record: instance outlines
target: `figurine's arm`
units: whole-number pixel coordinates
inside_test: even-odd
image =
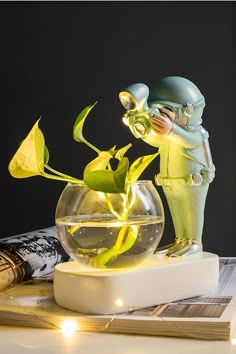
[[[197,147],[202,145],[202,136],[200,131],[195,132],[191,132],[187,131],[181,127],[174,123],[172,123],[172,129],[168,135],[165,137],[178,145],[179,145],[185,148],[190,149]]]
[[[163,136],[156,133],[157,132],[151,131],[151,133],[147,136],[143,137],[142,140],[146,143],[154,147],[159,147],[163,139]]]
[[[156,116],[151,119],[152,132],[149,136],[142,138],[145,142],[153,146],[159,146],[163,138],[163,137],[170,140],[176,144],[188,149],[191,149],[202,145],[202,136],[200,131],[194,132],[190,132],[181,127],[172,121],[171,113],[166,111],[160,115]],[[168,117],[167,115],[168,112]]]

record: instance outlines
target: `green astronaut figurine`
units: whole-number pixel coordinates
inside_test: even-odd
[[[202,115],[205,104],[205,99],[195,84],[183,77],[171,76],[161,79],[151,90],[144,84],[140,83],[131,85],[119,94],[120,101],[127,111],[123,118],[124,123],[129,127],[134,136],[155,147],[159,147],[160,157],[160,172],[154,177],[157,185],[162,186],[171,214],[175,231],[175,239],[174,243],[158,248],[155,252],[171,257],[187,255],[202,251],[202,236],[204,221],[204,208],[210,182],[214,179],[215,167],[212,161],[208,138],[208,133],[202,126]]]

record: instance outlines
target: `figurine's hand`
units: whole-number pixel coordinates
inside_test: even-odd
[[[211,183],[213,180],[215,176],[215,166],[211,166],[213,167],[207,167],[201,170],[201,173],[203,177],[204,182],[207,183]]]
[[[151,120],[151,125],[153,130],[157,133],[163,135],[167,135],[171,132],[173,124],[169,117],[162,115],[155,115]]]

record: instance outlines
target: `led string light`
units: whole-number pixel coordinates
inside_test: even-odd
[[[10,301],[14,301],[17,307],[23,310],[23,314],[27,314],[32,316],[38,319],[42,323],[46,324],[46,328],[53,328],[59,330],[66,338],[70,338],[77,332],[84,332],[88,331],[97,332],[104,332],[110,325],[113,322],[116,315],[115,313],[107,320],[106,324],[102,326],[92,330],[84,330],[82,325],[80,325],[79,320],[74,319],[69,316],[58,316],[59,318],[64,317],[58,324],[52,321],[46,319],[41,315],[36,313],[28,307],[23,305],[17,300],[17,296],[14,296],[9,293],[9,291],[16,288],[20,288],[25,285],[35,281],[31,279],[22,283],[14,284],[9,288],[0,291],[0,292],[4,293],[8,297]],[[34,301],[38,304],[42,301],[40,295],[35,297]],[[45,279],[37,278],[36,283],[38,284],[45,283]],[[117,306],[121,306],[121,299],[117,304]],[[32,327],[42,327],[36,325]],[[44,313],[47,313],[46,309]],[[30,328],[32,326],[32,322],[31,324]]]
[[[119,319],[119,314],[122,307],[124,310],[121,315],[128,315],[135,311],[141,311],[146,309],[136,308],[132,306],[127,305],[122,298],[117,298],[114,302],[113,314],[109,315],[106,323],[102,325],[99,325],[95,322],[96,329],[93,324],[86,324],[86,320],[89,316],[84,321],[84,317],[81,317],[81,323],[79,319],[79,316],[75,319],[69,315],[68,316],[55,314],[54,320],[57,315],[61,321],[57,323],[44,318],[45,317],[32,311],[30,308],[23,305],[17,300],[17,296],[12,295],[9,293],[12,288],[19,288],[27,284],[32,283],[32,280],[28,280],[23,283],[18,284],[7,289],[0,291],[3,293],[20,308],[23,310],[23,314],[28,314],[38,319],[47,328],[53,328],[58,330],[62,333],[65,338],[70,339],[75,333],[82,332],[106,332],[110,327],[113,322],[117,319]],[[167,304],[159,305],[155,306],[153,311],[147,309],[148,313],[147,317],[158,317],[162,321],[166,322],[167,327],[170,327],[170,330],[177,329],[179,333],[182,333],[183,337],[194,339],[200,339],[196,334],[192,333],[190,329],[184,330],[178,323],[178,321],[170,323],[166,317],[160,316],[161,314],[170,304]],[[43,296],[42,293],[40,295],[33,297],[36,304],[42,303],[42,308],[47,315],[47,310],[43,308],[43,303],[41,297]],[[38,284],[45,283],[45,279],[37,279],[35,283]],[[236,338],[233,338],[230,340],[233,345],[236,345]],[[42,327],[42,326],[35,324],[34,328],[35,327]],[[49,316],[53,316],[53,313],[49,313]],[[104,320],[104,316],[101,316],[102,320]],[[111,329],[107,332],[112,332],[112,327]],[[95,318],[99,320],[99,316]]]

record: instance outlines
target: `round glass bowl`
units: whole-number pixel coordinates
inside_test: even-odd
[[[128,186],[128,190],[127,194],[109,194],[92,190],[84,184],[67,184],[60,197],[57,205],[55,214],[57,231],[61,243],[68,255],[74,260],[85,266],[97,268],[118,268],[131,267],[137,265],[146,259],[147,256],[154,252],[160,241],[163,233],[164,225],[164,212],[162,202],[156,189],[151,180],[142,180]]]

